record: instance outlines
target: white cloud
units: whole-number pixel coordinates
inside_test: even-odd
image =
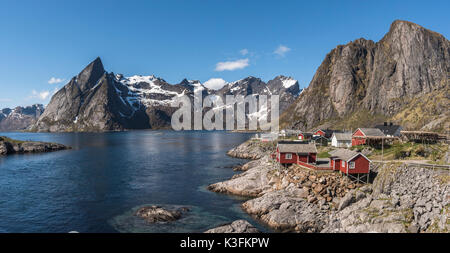
[[[50,91],[46,90],[48,91],[41,91],[39,92],[35,90],[32,91],[32,96],[30,97],[34,98],[38,98],[42,100],[46,100],[49,96],[50,95]]]
[[[239,51],[241,55],[245,56],[246,55],[249,53],[248,49],[243,49]]]
[[[274,55],[275,54],[281,57],[284,57],[287,52],[291,51],[291,49],[283,45],[281,45],[274,51]]]
[[[234,61],[232,61],[220,62],[216,64],[216,71],[223,71],[227,70],[232,71],[238,69],[242,69],[248,66],[249,66],[249,59],[247,58],[245,59],[241,59]]]
[[[5,98],[0,98],[0,102],[11,102],[12,100],[13,99]]]
[[[210,89],[217,90],[221,88],[227,84],[227,83],[224,79],[218,78],[212,78],[210,79],[204,83],[204,86]]]
[[[65,80],[60,78],[51,77],[51,79],[47,82],[50,84],[56,84],[61,83]]]

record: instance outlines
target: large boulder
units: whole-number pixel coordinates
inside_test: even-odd
[[[326,215],[326,211],[322,210],[316,205],[309,203],[304,199],[296,196],[287,190],[281,190],[279,191],[269,192],[258,198],[247,201],[242,206],[244,210],[269,226],[274,229],[285,232],[320,232],[325,224]]]

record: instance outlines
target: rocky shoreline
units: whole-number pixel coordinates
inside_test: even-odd
[[[245,220],[237,220],[233,222],[228,224],[226,224],[206,231],[203,233],[259,233],[259,231],[252,225],[247,221]]]
[[[56,151],[70,149],[70,147],[61,144],[44,142],[26,141],[20,141],[11,139],[7,137],[0,137],[0,155],[20,154],[31,153],[51,152]]]
[[[410,167],[404,164],[395,163],[379,164],[373,163],[371,169],[375,178],[372,184],[356,184],[345,176],[335,172],[321,172],[309,170],[295,165],[286,169],[278,165],[269,155],[272,151],[256,147],[255,141],[249,141],[231,150],[228,154],[236,157],[261,157],[241,166],[242,173],[234,175],[231,179],[209,185],[208,190],[215,192],[243,196],[253,198],[241,204],[243,210],[276,231],[285,232],[322,232],[326,233],[357,232],[450,232],[450,172],[446,170]],[[236,152],[241,155],[235,156]]]
[[[263,143],[257,140],[256,140],[251,139],[247,141],[232,149],[227,152],[227,155],[236,158],[252,160],[257,160],[262,158],[266,155],[270,154],[273,151],[276,144],[273,142],[269,142]]]

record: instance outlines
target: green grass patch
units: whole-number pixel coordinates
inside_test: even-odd
[[[318,153],[318,158],[329,158],[331,155],[326,151]]]
[[[24,143],[25,141],[11,139],[11,138],[4,136],[0,136],[0,141],[9,142],[9,143],[18,144]]]

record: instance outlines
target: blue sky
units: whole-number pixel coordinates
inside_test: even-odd
[[[74,0],[57,1],[43,0],[37,1],[0,0],[0,108],[37,103],[48,103],[52,93],[59,88],[97,56],[101,57],[107,71],[129,75],[156,75],[171,83],[178,83],[184,78],[206,81],[212,78],[221,78],[227,81],[233,81],[252,75],[267,81],[280,74],[298,79],[301,87],[306,87],[327,53],[339,44],[344,44],[361,37],[378,41],[388,30],[391,23],[396,19],[408,20],[440,33],[449,39],[450,29],[450,1],[280,1],[236,1],[226,0],[145,1],[131,0],[126,1]]]

